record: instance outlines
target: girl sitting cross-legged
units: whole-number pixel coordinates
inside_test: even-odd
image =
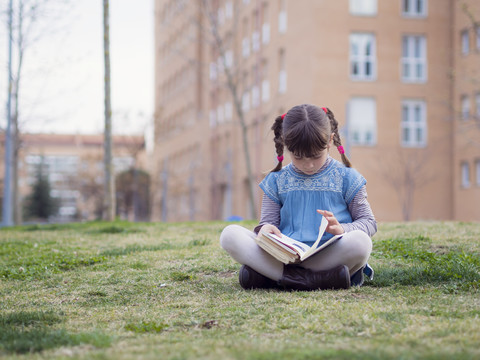
[[[261,288],[282,288],[295,290],[346,289],[353,285],[363,285],[364,274],[373,277],[373,270],[366,264],[372,249],[371,238],[377,231],[376,221],[367,199],[366,179],[352,167],[344,152],[338,131],[338,123],[330,109],[304,104],[292,108],[284,115],[277,117],[272,127],[278,163],[259,185],[264,193],[263,197],[260,224],[252,231],[238,225],[229,225],[223,231],[220,237],[221,246],[242,266],[239,275],[240,284],[244,289]],[[311,246],[317,238],[322,215],[329,221],[323,241],[334,235],[344,234],[342,238],[318,253],[298,264],[285,265],[260,248],[254,240],[260,230],[280,235],[284,234]],[[333,145],[338,148],[343,163],[338,162],[328,154]],[[282,167],[285,147],[292,161],[288,166]]]

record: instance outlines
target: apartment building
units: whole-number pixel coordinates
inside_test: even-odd
[[[23,204],[23,199],[31,192],[32,186],[37,180],[38,174],[41,167],[44,176],[48,177],[51,189],[51,195],[58,200],[59,205],[58,214],[49,220],[56,222],[66,222],[84,220],[93,220],[101,217],[103,205],[104,168],[103,159],[103,135],[59,134],[22,134],[19,155],[19,203]],[[139,169],[145,169],[146,163],[145,142],[143,136],[113,136],[113,162],[116,175],[134,168]],[[122,200],[123,193],[117,189],[118,212],[121,217],[134,220],[131,206],[127,211]],[[0,142],[2,146],[0,152],[3,160],[4,137],[0,136]],[[3,184],[4,163],[2,160],[0,169]],[[141,214],[149,213],[149,209],[144,209]],[[148,199],[148,194],[143,197]]]
[[[453,15],[453,52],[454,70],[451,74],[453,85],[453,92],[452,103],[454,123],[453,165],[452,172],[454,176],[453,180],[455,219],[462,220],[480,220],[480,2],[472,0],[470,1],[455,1],[456,10]]]
[[[473,0],[349,0],[336,1],[318,0],[208,0],[204,1],[156,0],[156,55],[154,192],[153,219],[167,221],[226,219],[234,217],[251,218],[258,216],[262,194],[258,186],[253,186],[254,197],[250,197],[249,170],[256,185],[276,163],[271,126],[275,118],[296,104],[309,103],[329,107],[339,121],[345,146],[354,166],[366,177],[369,199],[377,219],[384,221],[431,219],[480,220],[480,138],[479,134],[480,90],[479,79],[480,61],[480,4]],[[247,148],[251,156],[244,156]]]

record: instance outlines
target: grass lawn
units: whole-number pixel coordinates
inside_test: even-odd
[[[238,284],[238,265],[219,247],[218,238],[226,222],[163,224],[114,222],[85,224],[30,226],[0,229],[0,357],[7,359],[366,359],[480,359],[480,224],[451,222],[386,223],[379,226],[370,263],[375,268],[375,279],[358,288],[337,291],[287,292],[272,290],[243,291]],[[254,222],[243,222],[244,227],[253,228]]]

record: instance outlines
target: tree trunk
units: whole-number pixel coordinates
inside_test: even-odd
[[[23,1],[20,0],[18,12],[18,36],[17,40],[18,62],[16,69],[15,80],[13,83],[14,113],[12,117],[12,142],[13,146],[12,161],[12,180],[13,214],[14,224],[20,225],[22,221],[22,214],[19,184],[19,171],[18,167],[19,163],[20,141],[19,112],[19,100],[20,84],[23,65],[24,46],[23,27],[23,23],[25,14]]]
[[[247,173],[248,194],[251,205],[251,211],[250,216],[254,219],[257,217],[256,212],[256,204],[254,190],[254,178],[250,153],[250,147],[248,143],[248,129],[242,107],[242,103],[238,91],[238,85],[235,81],[232,73],[226,63],[224,44],[215,20],[215,17],[209,9],[207,1],[203,0],[203,7],[207,14],[212,34],[214,38],[217,49],[223,61],[223,65],[224,73],[227,79],[227,86],[232,96],[236,113],[239,119],[241,129],[243,149],[244,156]]]
[[[5,164],[3,196],[2,226],[12,226],[12,201],[11,190],[12,178],[11,174],[12,166],[12,147],[11,114],[12,82],[12,56],[13,34],[13,2],[10,0],[9,3],[8,19],[9,41],[8,64],[8,84],[7,117],[7,126],[5,134]]]
[[[104,184],[105,188],[104,207],[104,218],[108,221],[113,221],[115,218],[115,200],[114,179],[114,175],[112,159],[112,136],[111,105],[110,82],[110,64],[109,41],[109,0],[103,0],[104,20],[104,51],[105,73],[105,115],[104,150],[105,176],[105,180]]]

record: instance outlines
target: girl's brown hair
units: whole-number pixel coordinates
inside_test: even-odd
[[[271,128],[274,133],[274,140],[278,162],[277,166],[271,172],[281,171],[285,146],[290,152],[296,156],[303,157],[312,157],[327,148],[332,132],[333,134],[333,143],[338,148],[342,145],[338,129],[338,123],[330,109],[326,108],[320,108],[316,106],[308,104],[304,104],[293,107],[285,114],[276,118],[274,123]],[[351,167],[351,163],[343,152],[341,154],[342,161],[347,167]]]

